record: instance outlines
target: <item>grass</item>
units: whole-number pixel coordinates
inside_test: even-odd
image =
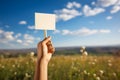
[[[48,77],[49,79],[47,80],[119,80],[120,78],[120,59],[119,57],[109,56],[79,56],[81,55],[65,56],[60,55],[58,56],[53,56],[49,64]],[[10,58],[0,58],[0,80],[33,80],[35,63],[36,59],[35,57],[27,56],[26,57]]]

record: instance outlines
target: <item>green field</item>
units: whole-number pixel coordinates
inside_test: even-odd
[[[48,76],[49,80],[120,80],[120,59],[119,57],[109,56],[84,56],[84,57],[80,55],[67,56],[63,56],[62,55],[58,56],[53,56],[49,64]],[[5,58],[1,57],[0,60],[0,80],[33,80],[34,70],[35,65],[36,57],[26,56],[27,57],[10,58]]]

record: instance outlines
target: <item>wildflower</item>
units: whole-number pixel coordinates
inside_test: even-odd
[[[16,65],[12,65],[13,69],[15,66]]]
[[[85,50],[85,48],[87,47],[83,46],[79,49],[81,50]]]
[[[81,54],[84,56],[87,56],[88,55],[87,51],[85,51]]]
[[[96,77],[96,74],[94,72],[93,76]]]
[[[99,70],[100,74],[103,75],[104,71],[103,70]]]
[[[82,71],[85,73],[83,74],[87,74],[87,71],[86,70]]]
[[[25,77],[29,77],[28,78],[32,76],[27,73],[25,73]]]
[[[18,72],[14,72],[14,75],[18,74],[16,73]]]
[[[100,80],[100,77],[96,77],[96,80]]]
[[[116,73],[114,72],[113,71],[113,76],[116,77]]]
[[[33,57],[35,53],[33,51],[32,53],[31,51],[30,56]]]
[[[111,61],[112,60],[108,60],[109,64]]]
[[[113,65],[110,63],[108,63],[108,66],[111,67]]]
[[[88,71],[87,75],[89,76],[90,74]]]
[[[5,68],[5,66],[0,67],[3,68]]]
[[[96,62],[92,62],[93,66],[95,63]]]
[[[82,54],[84,50],[80,50],[80,51]]]
[[[97,59],[94,59],[95,62],[97,62]]]

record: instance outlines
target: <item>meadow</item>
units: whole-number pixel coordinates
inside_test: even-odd
[[[74,55],[68,56],[60,55],[56,55],[58,56],[53,56],[49,64],[48,77],[49,79],[47,80],[120,80],[120,59],[119,57],[111,56],[88,56]],[[1,57],[0,60],[0,80],[33,80],[35,65],[36,57],[32,56],[27,56],[23,57],[11,58],[7,58]]]

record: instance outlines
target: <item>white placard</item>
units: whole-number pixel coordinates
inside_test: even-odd
[[[55,30],[55,21],[56,23],[55,19],[55,17],[56,19],[55,14],[49,14],[39,13],[35,13],[35,29],[46,30]]]

